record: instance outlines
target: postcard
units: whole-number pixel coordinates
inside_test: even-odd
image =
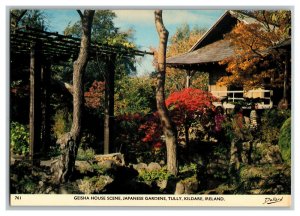
[[[20,206],[171,206],[258,207],[291,207],[292,199],[291,193],[292,99],[292,12],[290,7],[274,10],[258,9],[233,10],[217,9],[137,9],[133,10],[96,8],[25,8],[9,7],[9,88],[10,108],[9,125],[10,129],[9,150],[9,191],[11,207]]]

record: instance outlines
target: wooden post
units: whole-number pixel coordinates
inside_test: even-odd
[[[40,63],[41,57],[41,43],[39,42],[35,42],[37,43],[32,44],[30,54],[30,114],[29,118],[30,132],[30,157],[33,163],[34,163],[36,156],[40,151],[40,139],[41,133],[40,135],[41,129],[40,131],[41,121],[41,102],[40,91],[41,69],[41,61]]]
[[[50,142],[50,132],[51,134],[50,127],[50,96],[49,87],[51,80],[50,63],[48,62],[44,62],[44,64],[42,68],[42,123],[41,127],[42,133],[41,139],[42,147],[42,152],[45,153],[49,150]]]
[[[105,98],[104,119],[104,154],[107,154],[113,151],[115,151],[114,146],[114,84],[115,66],[116,54],[112,54],[107,61],[107,65],[105,73]]]
[[[191,74],[190,70],[187,70],[186,73],[186,88],[189,88],[191,84]]]

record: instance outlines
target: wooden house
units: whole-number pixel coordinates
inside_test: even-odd
[[[214,95],[224,101],[223,106],[226,108],[234,107],[232,103],[241,100],[245,100],[245,98],[256,98],[260,100],[259,108],[269,108],[273,107],[272,95],[274,91],[260,88],[246,91],[242,88],[238,88],[222,86],[216,84],[221,77],[227,75],[225,70],[226,66],[218,64],[219,62],[233,55],[234,55],[234,50],[229,41],[224,39],[224,35],[230,32],[239,21],[247,23],[259,22],[255,19],[247,16],[246,15],[231,11],[226,11],[206,33],[192,46],[188,52],[177,56],[171,57],[167,59],[167,66],[187,70],[187,82],[188,84],[192,73],[192,71],[201,71],[209,73],[209,91]]]

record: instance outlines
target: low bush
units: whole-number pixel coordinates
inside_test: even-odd
[[[70,130],[72,123],[72,117],[71,113],[70,113],[66,110],[58,110],[55,114],[53,118],[54,124],[52,127],[52,130],[56,138],[58,138],[62,135]]]
[[[162,168],[164,169],[148,171],[146,170],[142,170],[139,172],[138,179],[139,181],[148,182],[158,181],[167,180],[173,177],[173,175],[172,174],[168,172],[166,168]]]
[[[261,136],[262,140],[268,143],[276,145],[278,142],[280,134],[280,129],[283,124],[291,115],[290,110],[284,110],[270,109],[272,110],[267,110],[262,114],[261,121]]]
[[[95,151],[91,148],[89,148],[85,150],[81,148],[79,148],[78,151],[77,156],[77,160],[90,160],[94,159],[95,153]]]
[[[284,123],[281,128],[280,131],[279,140],[278,142],[283,160],[288,163],[290,163],[291,157],[291,118],[288,118]]]
[[[13,153],[23,155],[25,155],[29,153],[29,130],[28,126],[20,124],[21,123],[16,122],[12,122],[10,126],[10,142],[11,146],[10,146]]]

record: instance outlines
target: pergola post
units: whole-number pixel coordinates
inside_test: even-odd
[[[30,147],[29,145],[30,151],[30,158],[34,164],[37,154],[41,151],[40,144],[40,140],[41,132],[40,128],[41,124],[41,100],[40,91],[41,87],[40,83],[41,79],[41,43],[38,41],[31,45],[30,56],[30,113],[29,119],[30,133]]]
[[[186,70],[186,88],[189,88],[191,84],[191,71],[190,70]]]
[[[42,113],[41,130],[41,134],[42,152],[46,152],[49,150],[50,142],[50,132],[51,134],[50,127],[50,91],[49,84],[50,86],[51,78],[50,64],[46,59],[43,64],[41,73],[42,77],[42,98],[41,102],[42,106]]]
[[[104,154],[108,154],[113,151],[115,150],[114,147],[114,86],[115,66],[116,54],[111,54],[108,59],[106,63],[107,65],[105,73],[105,92],[104,123]]]

